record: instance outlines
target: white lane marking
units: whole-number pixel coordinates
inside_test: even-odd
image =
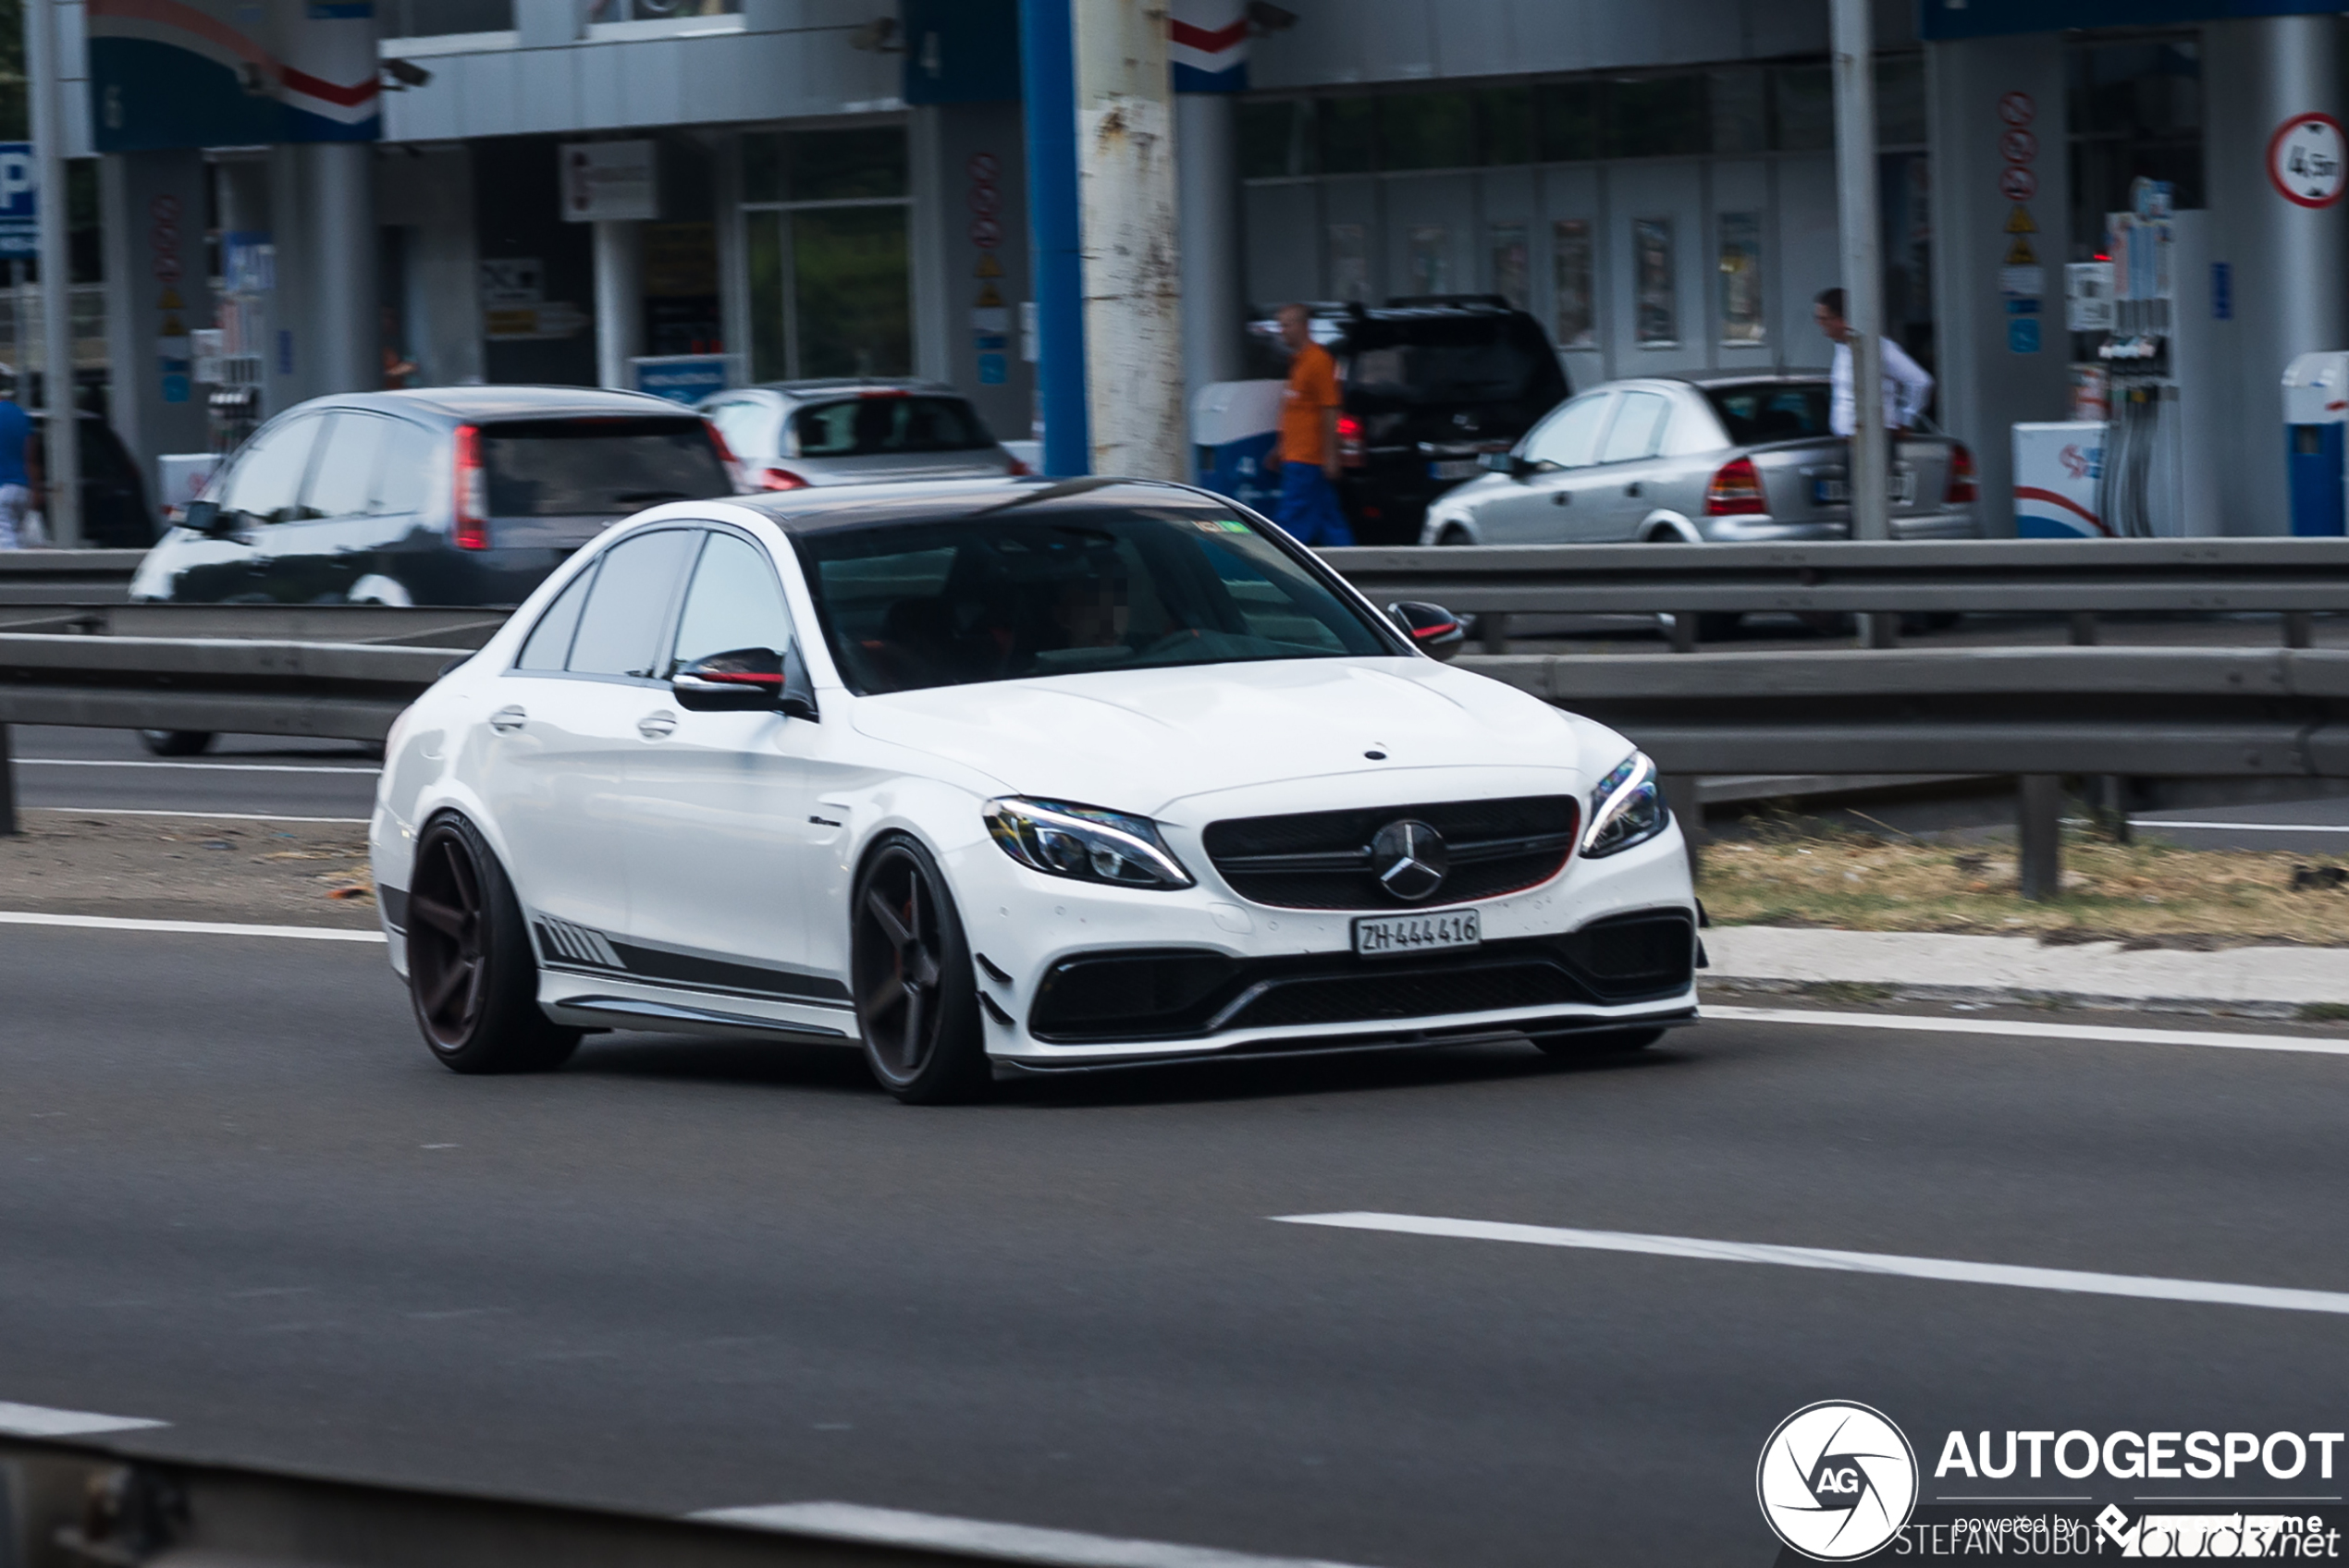
[[[2131,819],[2129,825],[2134,828],[2176,828],[2208,830],[2235,830],[2259,832],[2330,833],[2349,833],[2349,825],[2301,825],[2246,822],[2196,821],[2160,819]]]
[[[370,818],[142,809],[34,806],[19,808],[26,811],[40,811],[82,816],[129,816],[232,821],[282,822],[350,825],[366,825]]]
[[[76,767],[109,767],[163,769],[196,769],[210,772],[234,772],[347,774],[377,775],[380,767],[331,765],[258,765],[226,763],[119,759],[60,759],[22,757],[15,759],[18,766],[48,766]]]
[[[1724,1021],[1884,1030],[1916,1033],[1980,1035],[2085,1042],[2183,1046],[2243,1050],[2349,1056],[2349,1040],[2197,1031],[1908,1015],[1706,1005],[1701,1008],[1701,1017]]]
[[[118,1416],[0,1402],[0,1434],[30,1438],[62,1437],[165,1427],[170,1423],[153,1419]]]
[[[1645,1255],[1698,1260],[1750,1263],[2123,1297],[2349,1315],[2349,1293],[2310,1290],[2008,1265],[1807,1247],[1371,1212],[1269,1217],[1278,1222]]]
[[[81,928],[384,944],[387,939],[383,932],[245,924],[146,919],[21,912],[0,912],[0,925],[43,925]]]
[[[1325,1561],[1265,1557],[1220,1550],[1027,1526],[830,1501],[808,1502],[706,1510],[688,1516],[703,1522],[798,1532],[847,1540],[942,1549],[1058,1568],[1347,1568]]]

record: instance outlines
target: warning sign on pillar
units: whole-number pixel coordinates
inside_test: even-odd
[[[2344,190],[2344,141],[2343,126],[2331,115],[2311,112],[2287,120],[2276,129],[2269,144],[2267,165],[2272,185],[2288,202],[2312,210],[2330,207],[2341,200]]]

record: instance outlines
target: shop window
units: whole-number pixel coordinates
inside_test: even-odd
[[[1673,225],[1669,217],[1635,218],[1631,225],[1634,278],[1635,337],[1639,347],[1652,349],[1678,348],[1680,340],[1678,318]]]
[[[1371,295],[1366,226],[1358,223],[1334,224],[1328,227],[1328,285],[1330,297],[1338,300],[1368,302]]]
[[[785,328],[784,215],[771,211],[744,214],[745,264],[751,299],[752,374],[756,381],[786,380],[790,375]]]
[[[1744,347],[1763,344],[1767,340],[1762,283],[1761,223],[1758,212],[1723,212],[1716,216],[1718,240],[1717,260],[1721,339],[1726,346]]]
[[[1371,101],[1376,105],[1379,165],[1387,169],[1452,168],[1470,165],[1476,161],[1472,95],[1465,92],[1435,92],[1383,95]]]
[[[1608,87],[1604,142],[1605,154],[1611,158],[1699,154],[1707,149],[1706,77],[1700,75],[1615,80]]]
[[[1825,65],[1777,67],[1769,71],[1773,147],[1782,151],[1816,151],[1831,149],[1834,144],[1834,113],[1831,74]]]
[[[1481,159],[1487,165],[1519,165],[1534,161],[1534,110],[1531,88],[1490,88],[1476,93]]]
[[[383,0],[376,12],[384,37],[413,37],[510,31],[514,29],[513,0]]]
[[[1552,242],[1555,335],[1558,348],[1569,349],[1593,349],[1596,348],[1594,251],[1591,221],[1580,218],[1554,220]]]
[[[903,197],[908,193],[907,159],[904,129],[892,126],[865,129],[748,134],[742,139],[744,199],[750,202],[795,202]]]
[[[1374,166],[1373,100],[1368,97],[1345,97],[1321,100],[1318,105],[1320,165],[1322,172],[1334,174],[1371,172]]]
[[[1529,298],[1529,247],[1527,227],[1520,223],[1492,224],[1489,230],[1491,270],[1491,291],[1503,297],[1514,309],[1527,309]]]
[[[1760,68],[1749,67],[1714,71],[1709,76],[1709,111],[1711,151],[1722,154],[1743,154],[1765,151],[1768,145],[1765,78]]]
[[[1545,83],[1537,90],[1536,100],[1540,154],[1543,161],[1587,161],[1598,157],[1600,84],[1594,80]]]
[[[906,209],[900,207],[808,210],[791,214],[796,349],[794,374],[799,377],[904,375],[912,370]]]
[[[1242,178],[1273,178],[1304,176],[1314,172],[1312,155],[1312,103],[1309,100],[1284,100],[1269,102],[1242,102],[1237,112],[1238,158]]]
[[[1452,291],[1448,230],[1442,225],[1414,225],[1409,227],[1408,261],[1410,294],[1418,296],[1444,295]]]
[[[592,24],[629,21],[684,20],[698,18],[740,13],[743,0],[592,0],[585,19]]]

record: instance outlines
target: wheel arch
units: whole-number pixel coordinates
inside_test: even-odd
[[[1657,509],[1642,521],[1637,538],[1642,543],[1672,543],[1701,544],[1704,542],[1702,533],[1693,522],[1681,514],[1668,509]]]

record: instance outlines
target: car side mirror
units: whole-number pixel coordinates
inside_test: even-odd
[[[225,531],[223,520],[226,516],[215,500],[199,497],[187,505],[180,520],[181,526],[202,534],[217,536]]]
[[[781,654],[768,648],[748,648],[708,655],[679,668],[670,679],[671,691],[680,705],[691,711],[779,711],[790,717],[813,720],[820,717],[813,690],[796,647]]]
[[[1438,659],[1447,661],[1457,654],[1465,642],[1465,631],[1457,616],[1442,606],[1427,602],[1405,601],[1389,605],[1386,614],[1401,628],[1420,650]]]

